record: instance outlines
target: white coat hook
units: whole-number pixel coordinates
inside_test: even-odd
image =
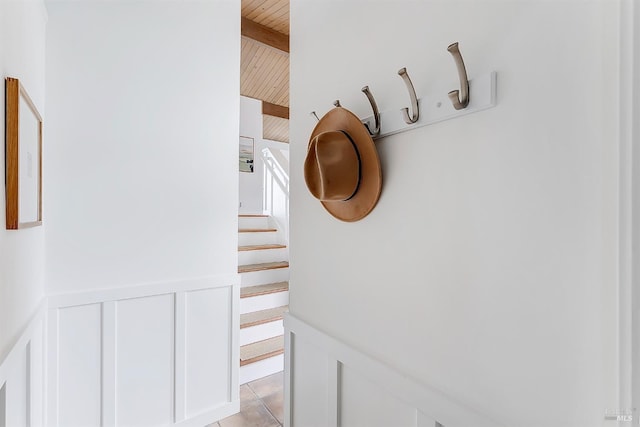
[[[458,46],[458,41],[448,46],[447,51],[452,54],[457,68],[460,84],[460,90],[449,91],[448,95],[455,109],[460,110],[466,108],[469,103],[469,86],[468,79],[464,62]]]
[[[401,76],[405,83],[410,96],[411,102],[412,113],[413,114],[409,115],[409,108],[405,108],[402,110],[404,118],[405,123],[410,124],[417,122],[419,115],[419,109],[418,102],[415,90],[410,78],[407,73],[406,68],[402,68],[397,72]]]
[[[377,105],[373,96],[370,91],[368,86],[364,86],[361,90],[367,97],[371,105],[373,112],[373,127],[370,121],[363,123],[369,132],[371,136],[375,136],[379,135],[380,131],[380,114]]]

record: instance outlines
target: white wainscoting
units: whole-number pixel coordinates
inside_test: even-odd
[[[49,303],[48,425],[52,427],[95,426],[202,426],[237,412],[239,408],[238,383],[239,278],[232,275],[83,293],[50,296]]]
[[[44,395],[45,385],[45,372],[44,367],[46,320],[46,304],[44,300],[24,331],[5,359],[0,363],[0,427],[26,426],[35,427],[44,425],[45,403]]]
[[[379,362],[318,330],[290,314],[285,314],[285,427],[312,426],[384,427],[392,426],[401,427],[499,427],[497,423],[435,390],[417,382],[384,364]]]

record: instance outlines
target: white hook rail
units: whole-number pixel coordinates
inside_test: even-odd
[[[386,111],[379,113],[374,99],[366,85],[362,90],[370,101],[374,114],[361,120],[375,140],[391,135],[481,111],[494,107],[497,101],[497,75],[495,71],[488,74],[479,76],[468,81],[466,68],[457,42],[448,46],[447,50],[453,57],[456,67],[460,84],[460,89],[451,91],[444,90],[440,91],[434,96],[428,95],[418,99],[413,85],[405,68],[400,69],[398,73],[407,87],[411,103],[411,110],[407,107],[402,109]],[[320,120],[314,110],[310,113],[316,120]],[[337,107],[341,106],[340,101],[336,100],[333,104]]]
[[[495,71],[491,73],[477,77],[469,81],[469,102],[466,108],[457,111],[450,101],[446,90],[441,91],[438,96],[425,96],[418,99],[420,115],[417,121],[412,124],[405,123],[401,109],[380,112],[380,134],[372,138],[377,139],[459,117],[488,109],[496,106],[497,92],[497,75]],[[361,121],[370,122],[374,117],[368,116]]]

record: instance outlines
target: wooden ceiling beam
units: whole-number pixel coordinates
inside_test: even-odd
[[[241,22],[241,35],[281,51],[289,53],[289,36],[278,32],[270,28],[252,21],[249,19],[242,17]]]
[[[287,119],[289,119],[289,109],[288,107],[270,103],[262,100],[262,114]]]

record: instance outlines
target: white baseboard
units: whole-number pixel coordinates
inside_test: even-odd
[[[390,425],[421,427],[434,426],[438,422],[446,427],[499,427],[498,423],[432,388],[416,381],[404,374],[333,338],[286,312],[284,321],[285,329],[285,426],[312,425],[325,425],[334,427],[351,424],[357,419],[361,425],[375,426]]]

